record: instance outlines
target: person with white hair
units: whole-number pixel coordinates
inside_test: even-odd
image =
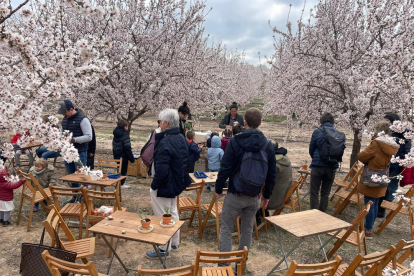
[[[153,180],[151,184],[150,194],[154,215],[160,217],[164,214],[164,207],[168,207],[173,219],[178,221],[179,219],[176,202],[176,197],[191,184],[191,180],[187,171],[188,155],[189,155],[187,142],[180,131],[180,119],[177,110],[171,109],[165,109],[159,115],[161,132],[156,134],[155,138],[154,157],[154,163],[155,172]],[[179,245],[179,231],[177,231],[171,240],[169,247],[165,246],[159,246],[158,250],[162,258],[168,256],[170,250],[174,251],[178,251]],[[146,252],[146,257],[153,259],[159,258],[157,252],[153,250]]]

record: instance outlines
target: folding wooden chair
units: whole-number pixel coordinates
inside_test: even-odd
[[[98,170],[102,170],[106,168],[113,169],[117,173],[121,173],[122,163],[123,158],[117,159],[104,159],[98,158],[98,163],[97,168]],[[121,189],[117,189],[119,190],[119,197],[121,203],[122,201],[122,196]],[[116,185],[116,189],[118,188],[117,186],[121,184],[120,183],[119,181]],[[101,191],[104,191],[104,187],[101,186]],[[95,185],[95,191],[97,187]]]
[[[29,160],[27,159],[20,159],[20,167],[27,167],[29,171]],[[17,168],[16,167],[15,159],[14,155],[12,159],[11,157],[11,163],[13,167],[13,169],[19,169]],[[11,141],[14,136],[12,133],[10,136],[9,134],[9,140],[11,143]],[[21,156],[27,156],[24,149],[22,152]],[[36,154],[33,152],[32,150],[32,154]],[[16,153],[15,150],[14,153]]]
[[[411,268],[407,268],[403,263],[405,262],[410,255],[411,259],[410,264],[414,259],[414,240],[409,241],[401,240],[396,246],[396,251],[398,250],[395,255],[402,253],[398,258],[399,259],[393,258],[393,260],[387,266],[387,268],[389,268],[393,270],[398,269],[398,275],[404,275],[411,271]]]
[[[47,214],[49,211],[43,201],[46,201],[48,205],[52,205],[51,197],[51,193],[49,188],[44,189],[38,182],[36,178],[34,177],[32,173],[28,174],[24,173],[19,169],[17,171],[21,177],[25,179],[25,183],[23,185],[18,215],[17,224],[18,226],[20,223],[20,219],[23,218],[28,221],[27,233],[30,229],[33,215],[33,210],[35,203],[40,203],[40,204]],[[28,200],[30,203],[29,217],[25,217],[22,213],[23,204],[25,200]]]
[[[187,276],[195,276],[195,265],[193,260],[190,265],[173,268],[167,269],[160,269],[156,270],[152,269],[142,269],[141,265],[138,266],[138,276],[153,275],[166,275]]]
[[[177,206],[179,217],[182,212],[191,212],[191,216],[184,218],[180,218],[180,220],[189,220],[189,228],[180,230],[181,232],[185,232],[198,230],[200,239],[202,238],[202,223],[201,200],[201,195],[205,183],[203,179],[203,182],[190,184],[190,186],[184,191],[196,191],[197,193],[196,199],[194,200],[190,197],[183,197],[177,196]],[[191,228],[194,216],[197,211],[198,213],[198,221],[199,219],[198,227]]]
[[[242,276],[245,265],[248,251],[246,246],[244,246],[243,250],[228,252],[211,252],[201,251],[199,247],[197,250],[195,269],[196,275],[201,271],[203,275],[213,275],[230,276],[234,276],[233,270],[231,266],[219,267],[204,267],[200,266],[200,263],[213,263],[218,264],[233,263],[233,262],[237,264],[237,276]]]
[[[360,173],[359,170],[364,167],[358,163],[360,162],[358,161],[357,160],[343,179],[334,178],[334,185],[338,186],[337,187],[330,199],[331,202],[334,199],[335,195],[335,193],[343,189],[347,190],[355,184],[353,180],[355,175]]]
[[[77,253],[77,259],[81,259],[84,264],[88,263],[87,257],[94,256],[95,252],[95,237],[76,240],[62,217],[54,205],[51,205],[49,208],[50,212],[47,218],[43,223],[43,225],[50,236],[52,240],[52,246],[56,245],[57,243],[55,232],[59,233],[59,229],[62,229],[69,242],[63,242],[60,237],[58,237],[61,245],[65,250],[72,251]]]
[[[74,275],[79,275],[102,276],[108,276],[104,274],[98,273],[94,264],[91,260],[85,264],[81,264],[69,262],[60,259],[52,256],[50,254],[47,250],[44,250],[41,255],[52,274],[52,276],[61,276],[60,271],[68,272]]]
[[[207,214],[206,214],[203,222],[202,233],[203,233],[205,228],[209,226],[216,226],[217,235],[218,247],[219,249],[220,247],[219,235],[220,233],[220,222],[222,211],[223,205],[223,201],[219,201],[214,192],[213,196],[211,201],[210,204],[203,204],[202,207],[207,210]],[[236,220],[236,222],[237,232],[232,233],[232,236],[237,236],[239,242],[240,238],[240,229],[239,220]],[[215,219],[215,223],[214,223],[207,225],[207,222],[210,215],[212,215]],[[224,189],[223,190],[223,195],[227,195],[227,188],[226,188]]]
[[[381,205],[381,207],[386,209],[390,211],[387,216],[383,219],[379,225],[379,230],[378,228],[377,234],[380,234],[392,220],[397,214],[401,214],[409,217],[410,227],[412,237],[410,238],[414,239],[413,234],[413,220],[412,211],[410,206],[404,206],[404,201],[402,200],[396,203],[391,202],[384,200]],[[414,192],[414,186],[413,184],[407,192],[406,192],[404,196],[411,199],[412,196],[413,198]]]
[[[289,189],[288,193],[290,193],[290,196],[284,202],[284,208],[288,208],[289,209],[294,213],[297,206],[299,209],[299,213],[301,210],[300,200],[299,191],[299,186],[303,185],[307,176],[308,175],[301,175],[298,180],[294,182],[298,182],[297,185],[293,184],[291,188],[295,186],[291,194]],[[294,195],[296,192],[296,198],[295,200]]]
[[[82,196],[82,192],[79,187],[74,188],[70,188],[55,186],[52,184],[50,184],[49,187],[51,193],[54,201],[54,205],[63,219],[74,219],[79,221],[79,226],[77,227],[79,230],[79,239],[83,238],[82,237],[83,221],[87,214],[87,211],[85,199],[83,196],[80,203],[68,203],[62,208],[60,207],[59,200],[58,196]]]
[[[383,271],[390,262],[391,262],[396,250],[394,246],[390,246],[388,249],[382,252],[374,252],[370,254],[363,256],[359,254],[350,265],[346,264],[340,265],[335,275],[342,275],[346,276],[355,275],[373,276],[376,275],[378,276],[383,275]],[[359,273],[355,270],[360,266],[361,273]],[[368,271],[364,272],[365,268]]]
[[[364,225],[364,219],[367,215],[373,203],[369,201],[366,206],[362,209],[355,219],[352,221],[352,225],[346,230],[342,230],[336,237],[337,241],[334,244],[332,248],[328,251],[327,256],[328,260],[331,259],[336,252],[345,242],[354,245],[358,247],[359,253],[362,253],[361,240],[363,241],[365,254],[367,254]],[[336,232],[332,232],[327,234],[329,236],[333,236]]]
[[[362,175],[364,168],[363,166],[359,168],[359,170],[355,172],[355,168],[358,168],[354,165],[350,172],[348,174],[354,173],[352,177],[349,182],[344,180],[345,181],[341,181],[337,180],[336,179],[338,187],[334,193],[331,197],[330,200],[331,202],[335,197],[339,197],[335,204],[333,208],[337,208],[348,196],[351,191],[357,186],[358,182],[358,181],[362,181]],[[358,203],[358,197],[357,199],[355,192],[349,199],[347,202],[345,207],[350,203],[348,202],[357,203]],[[359,195],[359,200],[363,199],[363,195]]]
[[[282,208],[274,211],[272,215],[273,216],[275,216],[281,214],[281,213],[288,203],[289,202],[293,201],[292,200],[291,198],[294,196],[294,192],[297,191],[298,187],[302,182],[303,184],[304,179],[306,179],[306,175],[302,175],[298,180],[294,182],[289,190],[286,194],[284,198],[284,203]]]
[[[288,271],[287,270],[286,276],[307,275],[322,275],[331,276],[335,275],[336,272],[339,266],[342,261],[342,257],[338,256],[332,261],[323,263],[311,264],[299,264],[295,261],[292,261]]]
[[[361,211],[361,204],[364,200],[364,196],[357,191],[357,184],[356,184],[349,190],[342,189],[336,193],[334,194],[340,198],[338,200],[334,207],[337,206],[339,207],[336,210],[333,215],[335,217],[343,211],[351,202],[357,204],[359,211]],[[361,174],[355,176],[357,179],[354,181],[363,181],[362,175],[362,171]]]

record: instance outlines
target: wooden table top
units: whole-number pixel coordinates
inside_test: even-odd
[[[203,179],[205,182],[206,183],[215,183],[217,180],[218,172],[205,172],[205,173],[207,176],[207,178],[196,178],[194,174],[195,173],[189,173],[191,179],[193,183],[200,183]]]
[[[36,142],[36,141],[34,142],[29,144],[24,147],[17,148],[13,148],[14,151],[20,150],[24,150],[34,147],[38,147],[42,146],[42,143],[40,142]]]
[[[352,225],[349,223],[341,220],[330,215],[315,209],[304,211],[275,216],[267,217],[265,219],[299,238],[301,238],[319,234],[321,234],[346,228],[350,227]]]
[[[115,179],[108,178],[104,180],[104,179],[96,181],[92,181],[90,176],[86,176],[82,174],[73,173],[73,174],[62,176],[64,177],[59,178],[59,180],[70,182],[74,182],[79,183],[92,185],[103,186],[115,186],[117,182],[122,181],[120,180],[126,179],[126,176],[120,176],[119,178]]]
[[[162,217],[147,216],[147,218],[151,219],[151,224],[155,229],[149,233],[140,233],[137,229],[139,225],[141,225],[139,214],[123,211],[117,211],[112,214],[113,220],[104,219],[90,228],[89,231],[100,234],[124,239],[157,245],[165,245],[180,228],[184,223],[184,221],[175,221],[175,226],[168,228],[164,228],[159,225],[162,220]],[[122,230],[126,230],[126,234],[122,234]],[[125,219],[123,223],[120,222],[121,219]],[[108,223],[108,225],[104,224]]]

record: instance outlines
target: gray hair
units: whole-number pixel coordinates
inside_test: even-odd
[[[159,115],[159,119],[161,120],[161,124],[166,121],[169,122],[169,127],[167,128],[175,128],[179,127],[179,120],[180,122],[178,111],[174,109],[166,109],[162,111],[161,111]]]

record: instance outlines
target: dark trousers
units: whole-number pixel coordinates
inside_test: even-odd
[[[396,178],[392,178],[389,184],[388,184],[386,193],[384,197],[379,198],[378,207],[378,211],[383,217],[385,214],[385,209],[381,207],[382,201],[385,200],[391,202],[395,199],[394,198],[393,194],[395,193],[399,186],[399,180]],[[389,170],[389,178],[394,177],[398,175],[402,172],[402,168],[400,167],[394,168],[390,167]]]
[[[94,168],[94,155],[93,157],[89,157],[88,155],[87,160],[87,166],[90,167],[91,170],[95,169]]]
[[[311,173],[310,184],[310,209],[318,209],[321,211],[325,212],[328,206],[329,200],[329,196],[331,189],[335,176],[336,168],[322,167],[312,167]],[[319,193],[320,195],[320,201],[319,198]]]
[[[126,176],[127,175],[128,165],[128,159],[127,161],[126,157],[122,157],[123,159],[122,158],[121,174],[122,176]],[[121,185],[125,185],[124,184],[126,180],[127,179],[125,179],[121,181]]]
[[[196,163],[190,163],[190,161],[187,165],[187,172],[189,173],[193,173],[194,172],[195,164]]]

